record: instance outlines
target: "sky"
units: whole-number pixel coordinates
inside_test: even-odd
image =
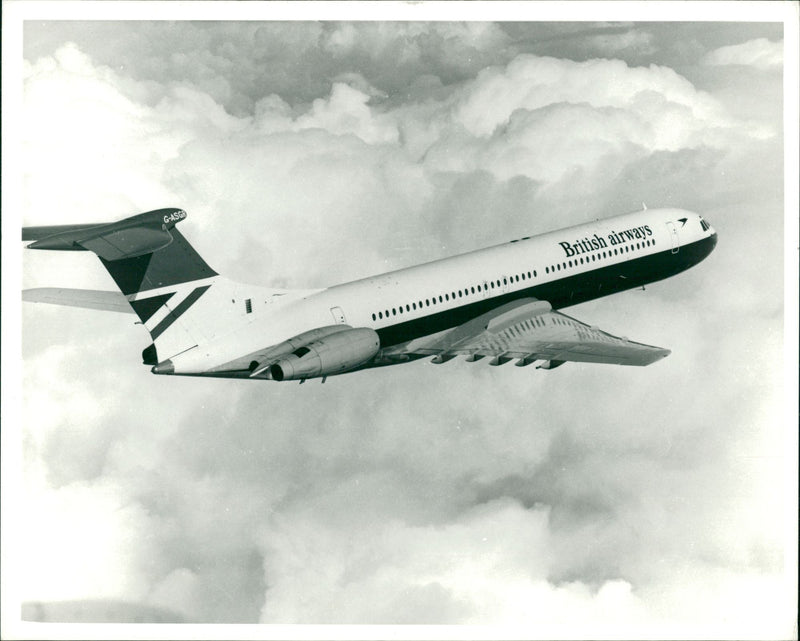
[[[30,19],[21,26],[21,113],[13,120],[21,225],[103,222],[162,207],[182,207],[190,214],[180,229],[215,270],[235,280],[273,287],[322,287],[648,206],[674,206],[700,212],[719,232],[718,247],[704,263],[667,281],[568,309],[566,313],[614,333],[672,349],[671,357],[644,369],[572,363],[550,372],[452,361],[439,367],[423,362],[299,384],[154,377],[139,359],[150,338],[129,316],[29,303],[22,307],[20,418],[2,423],[20,442],[14,594],[42,618],[91,611],[99,620],[242,624],[435,624],[513,626],[528,638],[784,638],[796,636],[795,524],[796,416],[784,413],[796,392],[785,375],[784,256],[784,25],[776,22],[623,22],[601,22],[290,21],[253,21]],[[93,254],[21,251],[21,287],[114,288]]]

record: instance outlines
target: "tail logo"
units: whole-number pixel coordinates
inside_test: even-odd
[[[176,321],[210,288],[211,284],[207,284],[193,289],[183,300],[173,307],[168,306],[167,302],[175,296],[175,292],[130,301],[131,305],[144,323],[156,316],[162,316],[149,331],[154,341],[160,336]],[[165,314],[160,314],[163,310],[167,310]]]

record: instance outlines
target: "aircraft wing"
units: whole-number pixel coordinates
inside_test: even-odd
[[[22,301],[39,302],[123,313],[135,313],[123,294],[117,291],[103,291],[61,288],[35,288],[22,291]]]
[[[389,362],[411,356],[434,355],[433,362],[439,364],[461,355],[467,356],[467,360],[474,361],[491,356],[490,365],[501,365],[517,358],[516,366],[525,366],[537,361],[545,361],[540,367],[550,369],[568,361],[642,366],[651,364],[669,355],[669,350],[632,341],[615,336],[561,313],[553,311],[548,302],[534,299],[525,299],[508,304],[453,329],[425,339],[415,340],[400,346],[382,351],[381,356]]]

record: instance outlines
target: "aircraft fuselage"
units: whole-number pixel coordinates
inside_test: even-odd
[[[216,313],[224,305],[240,320],[225,326],[232,329],[223,336],[217,334],[196,348],[170,357],[170,367],[155,373],[166,373],[246,377],[265,347],[316,328],[339,325],[373,329],[380,339],[380,351],[375,359],[354,369],[392,364],[381,356],[400,346],[412,344],[456,327],[497,308],[521,299],[546,300],[556,310],[668,278],[701,262],[716,246],[716,233],[698,214],[678,209],[652,209],[601,220],[509,242],[500,245],[327,288],[277,296],[264,294],[257,286],[238,285],[238,294],[230,301],[218,301],[211,290],[194,304]]]

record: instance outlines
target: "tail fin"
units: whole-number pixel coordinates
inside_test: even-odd
[[[174,226],[187,217],[182,209],[169,208],[147,212],[114,223],[23,228],[22,240],[36,240],[27,248],[73,251],[94,251],[151,335],[153,344],[142,353],[145,364],[154,365],[195,346],[204,336],[202,316],[195,307],[192,322],[183,317],[220,277],[198,254]]]

